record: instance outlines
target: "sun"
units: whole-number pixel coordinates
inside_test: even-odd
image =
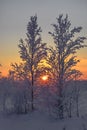
[[[44,81],[47,81],[48,77],[48,75],[45,75],[40,78]]]

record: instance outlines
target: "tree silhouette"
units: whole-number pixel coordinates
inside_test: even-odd
[[[40,34],[42,31],[40,27],[38,27],[37,20],[37,16],[35,15],[36,16],[31,16],[30,19],[30,21],[27,26],[27,34],[26,32],[27,38],[26,38],[24,43],[23,39],[20,39],[20,44],[18,45],[20,50],[19,53],[20,53],[20,57],[24,63],[25,64],[24,69],[28,74],[29,76],[29,78],[31,82],[31,110],[35,109],[34,108],[34,102],[33,104],[34,96],[34,92],[33,87],[34,89],[34,84],[36,77],[36,76],[39,71],[39,69],[38,69],[40,61],[47,55],[46,50],[46,43],[42,43],[41,36],[41,34]]]
[[[75,27],[71,30],[70,31],[71,27],[71,24],[69,20],[68,21],[68,16],[67,14],[65,18],[63,18],[63,15],[59,15],[58,19],[57,17],[57,22],[56,24],[52,24],[53,28],[54,28],[54,32],[49,32],[53,38],[55,46],[55,49],[50,48],[50,52],[52,52],[52,53],[49,59],[48,60],[51,65],[53,69],[53,72],[55,72],[56,70],[57,86],[59,99],[58,97],[58,105],[57,105],[59,112],[59,118],[63,118],[63,88],[65,84],[65,80],[66,81],[76,73],[76,70],[72,67],[76,66],[76,64],[80,61],[78,60],[77,60],[75,55],[78,49],[79,51],[79,49],[87,46],[84,44],[84,40],[87,38],[83,37],[76,37],[76,34],[80,32],[82,29],[82,27]]]

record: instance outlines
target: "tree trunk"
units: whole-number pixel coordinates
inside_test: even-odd
[[[71,96],[70,98],[70,102],[69,106],[70,104],[69,109],[69,116],[71,119],[72,115],[72,105]]]
[[[63,87],[62,89],[63,85],[61,81],[61,80],[60,78],[60,82],[59,85],[60,83],[59,88],[59,99],[58,103],[59,109],[59,118],[62,119],[63,119],[63,98],[62,91]]]
[[[78,101],[78,97],[77,95],[76,103],[77,107],[75,108],[77,109],[76,112],[77,117],[79,117],[79,108]]]
[[[35,110],[34,109],[34,105],[33,103],[34,97],[33,89],[34,85],[34,82],[33,71],[30,73],[32,73],[31,86],[31,111]]]

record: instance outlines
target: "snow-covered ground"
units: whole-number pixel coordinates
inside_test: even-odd
[[[62,120],[57,120],[53,118],[53,117],[49,115],[49,113],[42,111],[44,110],[35,111],[31,113],[19,115],[15,114],[5,114],[3,115],[1,111],[0,118],[0,130],[87,130],[87,85],[84,85],[84,87],[81,83],[81,87],[79,101],[79,106],[80,116],[78,119],[76,116],[72,115],[74,117],[70,118],[66,118]]]
[[[0,115],[0,130],[87,130],[87,117],[85,116],[86,117],[76,118],[66,119],[62,120],[58,120],[52,119],[52,118],[48,116],[43,113],[39,112],[35,112],[25,115],[8,115],[10,116],[3,115],[5,116]]]

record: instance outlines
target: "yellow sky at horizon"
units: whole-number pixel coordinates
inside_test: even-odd
[[[1,71],[3,76],[7,76],[9,71],[10,68],[11,70],[11,63],[16,63],[14,62],[19,63],[21,62],[19,51],[18,44],[15,45],[13,42],[13,44],[16,46],[11,46],[11,50],[8,45],[8,50],[7,52],[6,50],[7,48],[4,48],[1,50],[0,51],[2,54],[2,56],[0,56],[0,63],[2,66],[1,68],[0,66],[0,71]],[[76,54],[78,60],[79,58],[80,62],[77,64],[76,69],[80,70],[83,74],[82,78],[85,79],[87,79],[87,57],[86,52],[87,54],[87,48],[83,48],[79,50],[78,50]],[[51,38],[50,40],[48,39],[45,39],[50,42],[47,44],[49,48],[50,45],[53,45],[53,41]]]
[[[11,63],[16,63],[14,62],[18,63],[22,62],[21,61],[19,52],[18,43],[15,44],[13,41],[13,44],[10,46],[5,47],[7,48],[2,47],[4,48],[0,48],[0,53],[1,51],[2,56],[0,56],[0,63],[2,66],[1,68],[0,66],[0,71],[1,71],[3,76],[7,76],[9,71],[10,68],[11,70]],[[83,48],[79,50],[78,49],[76,55],[78,60],[79,58],[80,62],[77,64],[76,69],[80,70],[83,74],[82,78],[87,79],[87,57],[86,52],[87,54],[87,48]],[[46,45],[49,45],[46,47],[53,46],[54,46],[53,40],[51,36],[50,35],[47,39],[45,36],[44,42],[46,40],[47,42],[45,43],[50,42]],[[86,44],[86,41],[85,42]]]
[[[15,60],[11,59],[7,62],[5,63],[4,61],[4,63],[0,68],[1,73],[2,71],[2,76],[7,76],[8,74],[9,69],[11,69],[11,63],[16,63],[14,62],[19,63],[21,62],[20,56],[18,56],[14,58],[14,59]],[[82,78],[83,79],[87,79],[87,58],[80,58],[76,57],[79,59],[80,59],[80,61],[75,68],[79,70],[83,73]]]

